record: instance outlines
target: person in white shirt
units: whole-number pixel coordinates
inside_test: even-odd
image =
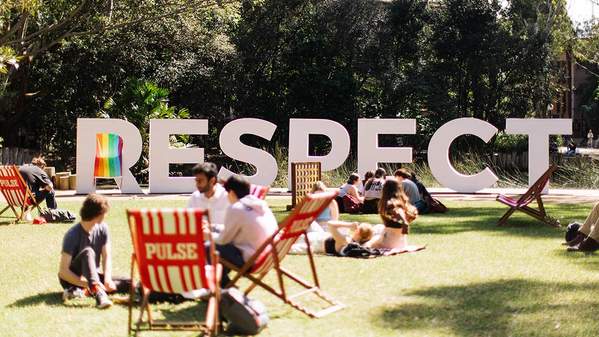
[[[230,205],[227,193],[223,187],[217,181],[218,168],[214,163],[206,162],[195,165],[191,171],[195,177],[196,186],[197,190],[191,195],[187,205],[188,208],[198,208],[207,209],[209,212],[211,224],[223,224],[227,207]]]
[[[241,267],[272,234],[277,230],[278,226],[276,219],[265,201],[250,194],[250,184],[246,179],[240,176],[235,175],[228,178],[224,185],[227,192],[230,205],[227,210],[223,225],[217,225],[212,234],[216,244],[216,249],[219,253],[221,258],[230,262],[236,266]],[[230,280],[227,274],[229,270],[224,267],[220,286],[226,286]]]

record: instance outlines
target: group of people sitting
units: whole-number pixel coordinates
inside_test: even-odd
[[[340,187],[340,192],[337,200],[344,212],[352,213],[375,214],[379,212],[379,203],[382,198],[383,190],[384,185],[387,179],[385,169],[379,168],[375,171],[367,171],[362,182],[360,176],[355,173],[351,174],[345,184]],[[394,172],[393,176],[400,184],[402,190],[407,197],[410,204],[417,208],[419,214],[426,214],[429,210],[429,206],[425,199],[430,198],[430,194],[422,183],[418,181],[415,175],[404,168],[400,168]]]
[[[348,222],[339,220],[339,209],[337,201],[333,199],[330,204],[311,225],[307,235],[309,243],[300,238],[291,251],[297,253],[303,253],[307,251],[309,244],[312,252],[333,255],[339,255],[348,244],[353,243],[364,247],[388,250],[407,248],[407,235],[409,231],[409,224],[418,217],[418,209],[411,204],[408,197],[402,187],[402,183],[399,179],[389,178],[382,183],[380,197],[376,206],[376,211],[380,216],[383,223],[375,226],[368,223]],[[311,193],[321,193],[327,189],[323,182],[316,182]],[[352,174],[350,180],[357,175]],[[342,189],[346,188],[345,184]]]
[[[211,233],[220,257],[240,268],[278,228],[277,221],[266,202],[250,194],[250,184],[244,177],[231,176],[222,184],[217,181],[218,167],[212,163],[200,163],[192,169],[197,190],[190,197],[187,207],[207,209],[211,217]],[[88,295],[95,297],[98,309],[110,307],[112,303],[107,294],[113,292],[127,293],[132,285],[130,279],[112,276],[111,241],[108,226],[104,220],[109,208],[107,198],[97,194],[90,194],[85,199],[80,211],[81,221],[68,230],[63,240],[58,276],[63,289],[63,299],[67,300]],[[382,182],[379,201],[376,207],[384,224],[374,226],[364,223],[340,222],[337,202],[333,200],[311,226],[308,235],[313,251],[336,255],[348,244],[353,243],[373,248],[390,249],[406,247],[410,223],[418,216],[418,211],[404,192],[402,180],[390,178]],[[177,302],[187,299],[201,298],[205,293],[201,290],[177,295],[153,293],[149,300]],[[314,185],[313,194],[327,190],[322,181]],[[221,282],[223,287],[229,283],[228,270],[224,267]],[[295,245],[306,245],[305,241]]]
[[[211,233],[220,256],[234,265],[240,267],[252,256],[261,244],[277,230],[278,224],[266,202],[250,194],[250,183],[241,176],[230,176],[223,185],[217,181],[218,167],[212,163],[201,163],[193,168],[197,190],[191,196],[187,206],[191,208],[200,208],[209,210],[212,223]],[[113,292],[127,293],[132,285],[129,279],[112,276],[111,247],[108,225],[103,221],[109,209],[107,198],[100,195],[91,194],[86,197],[80,211],[81,221],[68,230],[64,236],[58,276],[64,290],[62,299],[67,300],[88,295],[95,297],[98,309],[110,307],[112,303],[107,294]],[[150,300],[159,301],[179,302],[183,299],[194,299],[203,295],[202,289],[194,292],[176,295],[155,293],[150,296]],[[223,287],[229,283],[228,270],[224,267],[221,282]]]

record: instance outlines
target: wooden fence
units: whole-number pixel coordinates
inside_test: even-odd
[[[32,159],[39,151],[28,149],[19,148],[13,147],[2,147],[0,150],[0,156],[2,165],[6,165],[10,164],[19,165],[30,163]]]

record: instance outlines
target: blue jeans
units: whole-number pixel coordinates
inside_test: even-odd
[[[414,205],[417,209],[419,214],[423,214],[428,213],[428,206],[424,200],[418,200]]]
[[[47,208],[52,209],[56,209],[57,207],[57,203],[55,198],[55,194],[54,190],[50,191],[43,189],[44,190],[39,190],[34,193],[35,194],[36,202],[38,203],[45,199],[47,207]]]
[[[242,267],[245,262],[242,255],[241,251],[236,247],[232,244],[228,244],[222,245],[216,244],[215,246],[216,250],[219,254],[219,258],[226,260],[232,264],[238,267]],[[221,287],[225,287],[230,281],[228,274],[230,270],[223,265],[223,273],[221,279]],[[208,242],[206,242],[205,247],[208,260],[210,259],[210,246]]]

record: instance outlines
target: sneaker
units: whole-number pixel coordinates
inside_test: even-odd
[[[85,296],[85,291],[82,289],[78,287],[72,286],[72,287],[65,289],[62,296],[63,301],[66,301],[79,298],[84,298]]]
[[[103,289],[99,288],[95,290],[95,292],[94,296],[96,300],[96,307],[100,309],[104,309],[108,308],[113,305],[112,301],[109,298],[107,294]]]

